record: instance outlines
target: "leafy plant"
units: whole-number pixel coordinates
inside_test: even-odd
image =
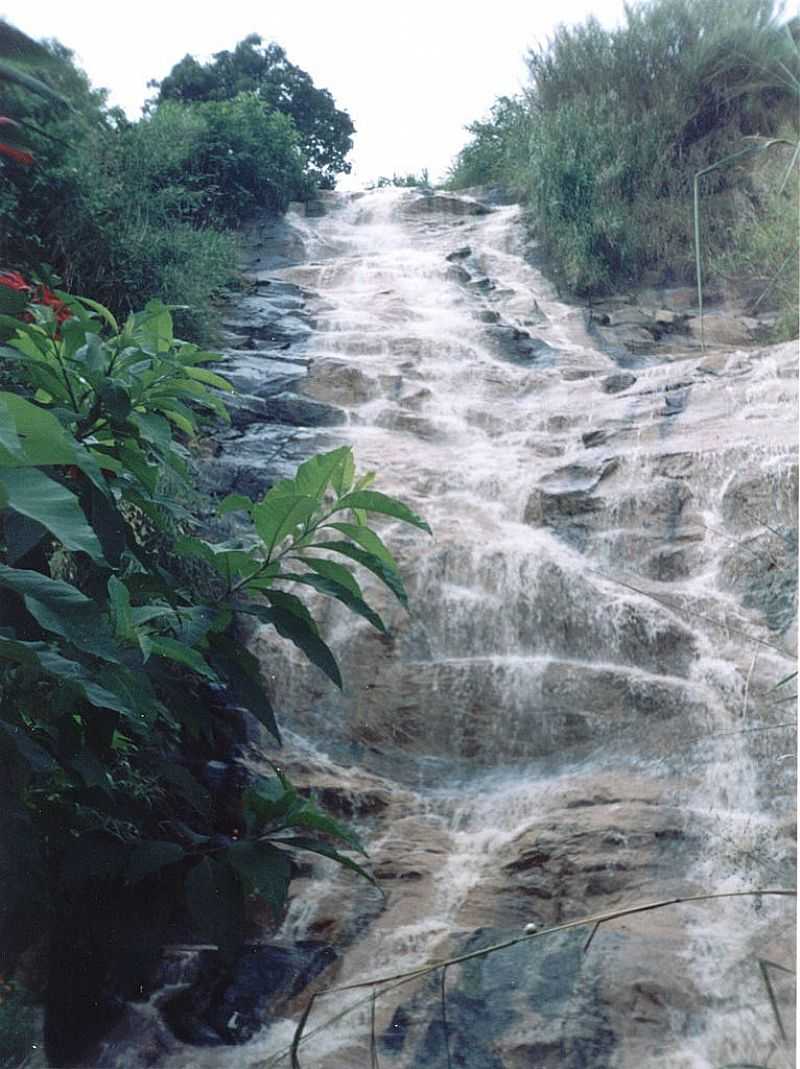
[[[230,745],[232,706],[245,707],[279,740],[278,727],[254,657],[237,638],[236,619],[244,616],[276,629],[338,685],[342,685],[335,659],[298,590],[313,590],[334,599],[381,630],[384,623],[367,602],[352,569],[356,564],[374,574],[406,605],[406,592],[391,554],[366,518],[379,513],[428,531],[426,523],[400,502],[370,488],[374,475],[357,476],[349,446],[310,459],[258,501],[235,495],[220,503],[219,516],[236,511],[248,519],[239,538],[219,543],[204,538],[192,483],[189,446],[206,420],[227,418],[223,398],[231,385],[207,364],[221,358],[174,337],[170,308],[154,300],[120,326],[104,306],[8,276],[0,279],[0,354],[15,387],[0,391],[0,611],[0,759],[5,767],[9,826],[26,848],[9,852],[17,904],[11,916],[27,915],[35,924],[49,913],[61,933],[88,929],[107,952],[151,941],[157,946],[182,914],[192,918],[196,932],[229,951],[241,936],[246,897],[259,896],[279,915],[285,901],[297,850],[322,854],[367,877],[365,870],[342,850],[364,851],[356,835],[299,794],[278,769],[229,797],[203,779],[204,758]],[[93,911],[87,916],[84,890],[93,886]]]

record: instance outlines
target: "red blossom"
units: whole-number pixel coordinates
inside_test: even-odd
[[[18,291],[31,291],[32,287],[28,284],[20,273],[15,271],[0,273],[0,285]]]

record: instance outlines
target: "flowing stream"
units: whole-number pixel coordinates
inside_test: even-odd
[[[294,885],[288,917],[272,941],[323,940],[335,946],[339,958],[307,990],[278,1008],[272,1024],[242,1047],[179,1049],[163,1063],[172,1068],[290,1066],[287,1048],[308,994],[391,974],[583,916],[674,896],[792,886],[794,744],[789,688],[771,689],[793,669],[796,503],[796,347],[701,352],[678,333],[636,356],[598,345],[583,308],[563,303],[536,265],[515,205],[484,212],[470,199],[383,189],[364,195],[330,195],[325,216],[291,220],[307,251],[304,262],[271,272],[271,278],[301,287],[316,327],[302,349],[311,359],[305,393],[346,413],[334,437],[352,443],[359,468],[378,471],[377,489],[397,495],[429,521],[435,537],[387,523],[381,527],[409,587],[410,615],[370,582],[364,590],[390,626],[386,637],[334,606],[317,607],[346,679],[343,695],[264,632],[256,640],[287,735],[286,768],[360,828],[384,894],[326,861]],[[790,1066],[758,961],[792,967],[793,901],[765,896],[679,905],[604,923],[585,950],[591,926],[543,936],[448,969],[429,975],[370,999],[366,989],[318,997],[298,1053],[304,1069],[367,1068],[718,1069],[731,1062]],[[786,1030],[793,1018],[788,974],[768,965]]]

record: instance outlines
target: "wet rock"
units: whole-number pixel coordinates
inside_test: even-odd
[[[239,953],[234,965],[223,967],[218,954],[209,951],[203,952],[201,977],[186,990],[162,1005],[161,1012],[176,1036],[191,1045],[208,1046],[246,1042],[278,1013],[282,1004],[295,996],[336,960],[337,953],[329,944],[304,939],[287,946],[248,944]]]
[[[303,393],[317,400],[337,405],[353,406],[364,403],[380,395],[380,386],[376,380],[358,368],[341,360],[317,358],[312,362],[308,378],[303,385]]]
[[[453,264],[447,268],[446,277],[461,284],[466,284],[470,281],[471,277],[470,273],[464,268],[457,264]]]
[[[487,206],[467,197],[454,196],[440,193],[419,196],[405,207],[406,212],[413,215],[439,212],[452,215],[463,216],[469,215],[478,216],[489,214],[492,209]]]
[[[618,465],[617,460],[609,459],[594,465],[584,465],[572,464],[558,469],[545,478],[530,496],[524,512],[523,521],[532,525],[555,524],[566,518],[582,517],[602,509],[604,502],[595,492],[601,482],[615,471]]]
[[[470,246],[466,245],[455,250],[447,255],[446,259],[451,262],[467,258],[472,254],[472,250]]]
[[[744,346],[752,344],[754,337],[751,325],[747,323],[743,317],[722,313],[712,313],[704,315],[702,333],[706,344],[733,347]],[[688,320],[688,331],[691,337],[697,340],[701,339],[701,327],[699,317]]]
[[[413,412],[395,409],[387,409],[379,415],[375,421],[377,425],[391,429],[406,432],[427,440],[435,440],[442,437],[442,431],[433,420],[428,419]]]
[[[603,391],[610,394],[614,394],[623,391],[636,383],[637,377],[630,372],[623,371],[610,374],[601,380],[600,384]]]
[[[598,446],[607,442],[609,438],[609,432],[604,429],[596,429],[591,431],[583,433],[581,437],[584,447],[589,448],[593,448]]]
[[[535,363],[546,365],[552,364],[557,350],[542,339],[534,337],[528,332],[502,322],[491,327],[490,336],[495,345],[498,355],[514,363],[525,365]]]

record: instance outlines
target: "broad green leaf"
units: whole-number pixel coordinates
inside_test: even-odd
[[[188,872],[184,885],[187,905],[191,916],[197,926],[202,937],[220,945],[223,950],[230,950],[238,943],[243,920],[243,897],[241,884],[229,865],[206,856]]]
[[[272,556],[273,551],[294,528],[309,519],[317,508],[318,502],[314,497],[303,495],[274,495],[271,490],[262,502],[256,505],[253,510],[253,517],[256,529],[266,548],[268,559]]]
[[[360,587],[350,570],[346,567],[329,560],[303,556],[302,561],[319,575],[344,587],[357,598],[363,600],[363,595]]]
[[[334,580],[321,575],[306,573],[302,574],[294,573],[282,573],[281,580],[300,583],[311,586],[319,592],[335,598],[356,614],[366,619],[377,629],[385,633],[386,628],[378,614],[360,597],[354,595],[349,588]]]
[[[201,383],[205,384],[226,392],[233,392],[233,386],[226,379],[219,375],[205,369],[190,366],[185,368],[185,374]]]
[[[174,639],[163,636],[155,637],[151,636],[152,653],[188,667],[199,674],[213,681],[218,682],[218,678],[210,666],[198,651]]]
[[[111,609],[114,632],[117,639],[124,642],[134,641],[136,637],[136,631],[133,621],[129,594],[126,585],[113,575],[108,580],[107,587]]]
[[[244,511],[251,515],[254,505],[253,500],[244,495],[238,494],[229,494],[222,500],[217,509],[217,513],[221,517],[231,512]]]
[[[337,530],[359,544],[369,553],[383,561],[390,569],[397,571],[397,565],[393,556],[376,533],[366,526],[339,522],[333,522],[323,526]]]
[[[168,422],[164,417],[152,412],[133,411],[130,417],[131,421],[138,427],[141,435],[144,440],[159,447],[163,450],[168,450],[172,445],[172,433]]]
[[[89,525],[76,497],[63,486],[36,468],[0,470],[0,483],[3,487],[8,505],[17,512],[44,525],[68,550],[85,552],[96,561],[102,563],[104,559],[101,545],[95,533]]]
[[[32,739],[29,732],[22,727],[0,719],[0,729],[13,741],[15,748],[20,756],[33,772],[51,772],[59,766],[49,752]]]
[[[13,590],[24,598],[26,607],[41,627],[64,638],[76,647],[108,661],[118,663],[118,652],[110,636],[107,621],[95,603],[70,584],[59,580],[54,580],[38,572],[25,569],[12,568],[0,563],[0,586]]]
[[[376,879],[356,862],[339,852],[324,841],[305,837],[289,837],[278,840],[282,845],[290,846],[295,849],[313,852],[332,859],[344,867],[356,872],[377,887]]]
[[[292,811],[286,822],[288,826],[308,829],[341,839],[363,855],[367,857],[367,852],[358,836],[343,824],[321,811],[314,803],[306,801],[302,808]]]
[[[276,776],[272,778],[261,777],[257,782],[246,789],[242,796],[242,802],[245,812],[252,817],[251,825],[259,831],[282,820],[294,808],[299,808],[303,803],[292,786]]]
[[[228,857],[242,879],[247,891],[265,899],[278,914],[285,904],[292,873],[291,859],[285,852],[269,844],[243,841],[231,846],[228,851]]]
[[[24,642],[0,636],[0,659],[4,659],[38,669],[55,680],[73,685],[79,690],[90,704],[100,709],[110,709],[130,717],[135,715],[134,710],[129,702],[124,701],[120,696],[93,680],[84,666],[63,656],[43,642]]]
[[[99,315],[108,324],[115,334],[119,334],[119,327],[117,321],[109,309],[97,302],[84,296],[73,295],[55,289],[56,296],[67,304],[72,308],[77,303],[84,305]]]
[[[227,683],[234,698],[265,726],[280,745],[281,739],[273,709],[265,690],[257,658],[245,647],[224,634],[214,633],[209,636],[209,660],[220,677]]]
[[[135,883],[147,876],[171,864],[175,864],[184,857],[186,851],[178,844],[173,842],[158,840],[152,840],[140,843],[132,851],[125,875],[128,883]]]
[[[6,427],[15,426],[19,442],[19,451],[14,460],[0,454],[0,465],[16,467],[26,465],[76,464],[78,459],[75,441],[70,438],[54,415],[21,397],[6,391],[0,391],[0,419]]]
[[[341,464],[336,468],[331,479],[331,485],[338,498],[346,493],[352,488],[355,475],[355,467],[352,453],[349,449]]]
[[[9,508],[2,520],[5,533],[6,557],[8,564],[15,566],[36,546],[40,544],[43,539],[48,537],[47,529],[37,522],[17,513]],[[4,507],[8,502],[0,503],[0,508]]]
[[[344,446],[327,453],[314,456],[299,466],[294,479],[297,494],[310,496],[320,503],[325,491],[336,472],[342,469],[348,455],[352,463],[352,454],[350,446]]]
[[[339,553],[353,559],[381,579],[385,584],[395,595],[404,607],[408,608],[408,598],[401,578],[395,569],[376,556],[348,542],[338,541],[316,543],[308,548],[314,549],[319,548]],[[305,563],[310,563],[310,559],[304,556]]]
[[[4,285],[0,286],[0,313],[15,317],[21,314],[25,309],[30,299],[30,294],[24,290],[14,290]],[[9,143],[7,133],[4,129],[3,136],[5,143]]]
[[[264,593],[270,603],[295,615],[309,627],[315,634],[319,634],[318,626],[305,604],[296,596],[285,591],[269,590]]]
[[[113,423],[118,424],[123,422],[131,412],[132,408],[131,400],[128,392],[122,385],[107,380],[99,390],[98,398],[102,407],[103,414],[110,416]]]
[[[236,607],[241,611],[255,616],[264,623],[273,625],[281,637],[289,639],[314,664],[322,670],[337,687],[342,688],[341,676],[335,659],[329,648],[309,626],[292,612],[273,606],[269,608],[251,603],[246,603]]]
[[[342,497],[337,501],[334,511],[340,511],[344,509],[363,510],[369,512],[376,512],[390,516],[423,530],[431,535],[431,529],[425,521],[402,503],[391,497],[375,491],[357,490]]]

